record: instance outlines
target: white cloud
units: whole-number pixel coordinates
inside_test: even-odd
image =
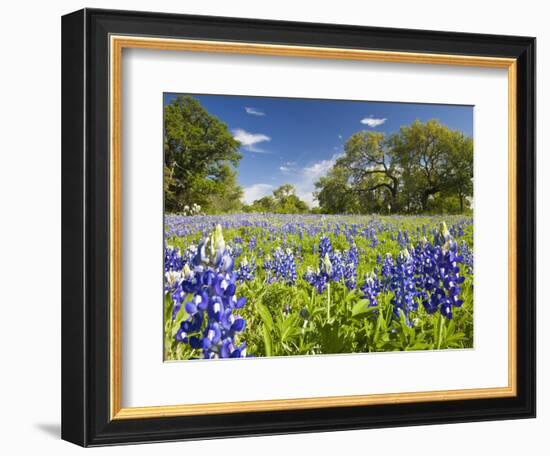
[[[376,118],[372,116],[371,116],[363,118],[360,122],[365,125],[366,125],[371,128],[374,128],[379,126],[383,124],[387,121],[387,118]]]
[[[258,133],[251,133],[246,131],[243,129],[236,128],[238,129],[233,130],[233,138],[240,142],[243,147],[250,152],[263,153],[267,152],[259,148],[255,145],[263,142],[268,142],[272,139],[270,137],[264,134]]]
[[[339,139],[343,139],[343,137],[340,133],[338,136]]]
[[[260,183],[256,184],[244,188],[244,193],[242,199],[246,204],[250,204],[254,201],[268,195],[270,195],[275,187],[269,184]]]
[[[304,201],[311,207],[317,207],[318,203],[313,196],[315,189],[315,183],[333,167],[336,161],[342,154],[337,152],[331,158],[315,162],[301,169],[296,167],[296,162],[289,161],[278,167],[283,174],[287,175],[288,180],[278,181],[282,183],[289,183],[295,187],[297,196]],[[260,183],[244,188],[243,200],[246,204],[250,204],[255,200],[271,194],[275,187],[274,185]]]
[[[261,116],[265,116],[265,114],[264,112],[252,107],[245,107],[245,109],[246,113],[250,115]]]
[[[334,155],[330,159],[322,160],[313,164],[310,166],[304,168],[303,173],[304,177],[309,179],[316,180],[320,177],[324,175],[334,166],[335,162],[339,155]]]
[[[292,161],[287,161],[282,164],[284,165],[279,166],[279,170],[283,173],[285,174],[289,174],[296,173],[296,162]]]
[[[329,170],[333,167],[336,161],[342,154],[335,154],[329,159],[327,159],[316,162],[311,165],[304,168],[301,173],[299,181],[295,183],[297,191],[297,195],[311,207],[315,207],[318,206],[318,202],[314,200],[313,193],[315,189],[315,182],[319,180],[319,178],[327,174]]]

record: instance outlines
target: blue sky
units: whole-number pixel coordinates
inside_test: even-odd
[[[244,189],[244,202],[249,203],[270,193],[280,185],[287,183],[295,185],[298,195],[310,205],[316,205],[313,199],[314,183],[330,169],[338,155],[342,153],[344,143],[353,133],[363,130],[391,133],[417,119],[424,121],[436,118],[442,123],[469,136],[473,135],[473,106],[351,101],[303,99],[217,95],[191,95],[199,100],[204,108],[227,124],[234,137],[241,142],[242,159],[238,168],[238,181]],[[169,103],[178,94],[164,94],[164,104]]]

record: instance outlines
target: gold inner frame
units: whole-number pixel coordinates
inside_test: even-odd
[[[110,419],[125,419],[167,417],[229,413],[286,410],[419,402],[511,397],[517,395],[517,337],[516,333],[517,303],[516,276],[517,256],[516,183],[517,179],[516,158],[517,152],[516,131],[517,109],[517,59],[473,56],[398,52],[247,43],[123,36],[111,35],[110,41],[110,262]],[[122,86],[122,51],[127,48],[279,56],[325,59],[354,60],[495,68],[507,69],[508,79],[508,281],[508,385],[504,387],[362,395],[267,400],[162,406],[134,407],[121,407],[122,375],[121,369],[122,343],[121,333],[122,321],[122,259],[121,252],[122,218],[121,198],[122,184],[121,106]]]

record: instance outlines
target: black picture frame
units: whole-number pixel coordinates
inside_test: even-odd
[[[215,17],[88,9],[65,15],[62,20],[62,439],[84,446],[289,433],[311,432],[523,418],[535,417],[535,39],[528,37],[488,35]],[[459,55],[517,58],[517,221],[517,279],[517,393],[515,397],[340,407],[313,409],[118,420],[111,420],[109,408],[110,389],[109,312],[109,39],[112,34],[229,41]]]

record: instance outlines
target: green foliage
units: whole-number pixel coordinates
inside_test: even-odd
[[[343,156],[338,159],[332,169],[316,183],[316,195],[323,213],[461,213],[468,212],[473,191],[473,141],[460,132],[454,131],[434,120],[423,123],[417,120],[410,125],[401,127],[400,131],[386,137],[383,133],[362,131],[354,134],[347,140]]]
[[[244,212],[270,213],[289,214],[300,214],[309,212],[309,208],[307,204],[298,197],[294,186],[289,184],[284,184],[273,191],[272,196],[267,196],[260,199],[256,200],[250,205],[243,208]]]
[[[320,235],[300,237],[299,233],[287,233],[285,240],[287,246],[302,246],[297,267],[297,281],[293,287],[279,282],[271,283],[262,267],[264,258],[258,256],[259,248],[265,254],[282,245],[282,239],[269,239],[259,226],[245,226],[224,230],[225,240],[241,238],[245,246],[253,236],[257,241],[256,249],[246,252],[247,261],[255,260],[258,265],[255,280],[238,284],[238,294],[247,298],[247,303],[240,312],[248,323],[242,340],[246,341],[248,353],[258,357],[323,354],[463,348],[472,348],[474,331],[473,274],[464,269],[460,273],[466,277],[461,294],[464,304],[458,308],[453,308],[453,320],[448,320],[439,313],[428,315],[420,302],[417,310],[410,313],[409,317],[413,325],[409,327],[402,316],[395,317],[391,301],[394,292],[389,291],[379,294],[377,306],[370,306],[359,289],[349,291],[342,282],[332,282],[325,292],[320,295],[302,278],[308,266],[317,269],[319,257],[312,247],[319,244]],[[375,257],[389,253],[395,256],[403,249],[391,234],[403,229],[411,233],[413,245],[423,237],[421,227],[438,226],[443,219],[450,226],[458,220],[457,216],[435,217],[392,217],[375,218],[388,229],[378,233],[379,247],[373,248],[369,240],[362,236],[355,236],[354,241],[361,254],[358,269],[358,282],[362,283],[365,275],[380,267]],[[185,344],[175,344],[172,337],[186,313],[180,309],[175,322],[171,322],[171,299],[165,300],[165,359],[186,359],[200,355]],[[334,248],[342,251],[350,247],[344,233],[337,234],[325,232],[330,238]],[[183,249],[201,238],[200,234],[169,239],[169,243]],[[464,241],[473,247],[473,228],[469,224],[456,242]],[[351,216],[345,219],[348,224],[365,223],[365,216]],[[328,216],[326,223],[333,223],[341,217]],[[237,268],[243,259],[244,255],[235,262]]]
[[[189,96],[179,96],[165,107],[164,126],[164,184],[165,208],[167,212],[181,212],[187,206],[198,204],[204,212],[211,214],[234,213],[239,211],[289,214],[314,213],[342,214],[389,213],[462,213],[470,211],[470,204],[473,191],[473,140],[433,120],[424,123],[417,121],[388,136],[378,132],[360,131],[352,135],[346,142],[343,154],[325,176],[315,183],[315,196],[321,208],[311,208],[296,195],[295,187],[285,183],[271,194],[244,207],[241,202],[243,191],[237,181],[237,168],[241,158],[239,142],[234,139],[226,124],[206,111],[197,99]]]
[[[220,179],[217,183],[216,191],[210,194],[206,208],[207,212],[216,214],[225,213],[231,213],[238,212],[242,207],[241,198],[243,194],[242,188],[238,185],[235,171],[228,165],[223,165],[220,170]]]
[[[326,176],[322,176],[315,184],[317,191],[315,195],[323,212],[329,213],[342,214],[349,213],[361,213],[361,207],[359,197],[357,193],[352,191],[352,186],[349,184],[350,174],[349,170],[343,166],[335,166],[328,172]]]
[[[167,212],[180,212],[187,205],[198,204],[209,213],[239,210],[242,190],[237,184],[235,168],[241,158],[239,151],[239,142],[235,140],[224,123],[207,112],[195,98],[187,96],[179,96],[165,107],[164,126],[164,172],[165,208]]]

